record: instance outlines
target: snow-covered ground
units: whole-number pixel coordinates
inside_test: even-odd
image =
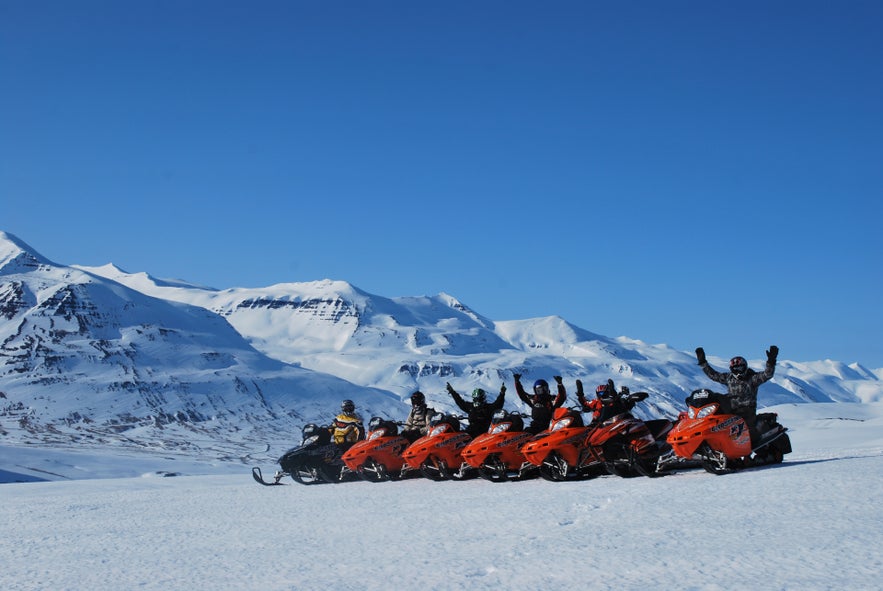
[[[273,590],[302,589],[538,589],[757,589],[762,590],[883,589],[883,403],[778,405],[781,422],[789,427],[794,450],[782,465],[721,476],[693,470],[657,479],[603,477],[585,482],[553,483],[541,480],[496,484],[481,480],[436,483],[421,479],[379,484],[356,482],[336,485],[260,487],[250,477],[249,466],[227,463],[212,464],[158,456],[124,457],[51,450],[0,447],[0,480],[12,481],[42,474],[50,481],[0,484],[0,588],[92,590],[151,589]]]

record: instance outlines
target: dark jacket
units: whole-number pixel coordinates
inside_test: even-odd
[[[557,395],[553,400],[551,396],[546,396],[538,397],[529,395],[524,389],[519,379],[515,378],[516,391],[520,399],[531,407],[531,423],[526,430],[533,433],[538,433],[545,430],[549,427],[555,409],[563,405],[566,400],[566,390],[561,382],[557,384]]]
[[[609,395],[602,398],[596,395],[596,399],[590,400],[586,399],[580,381],[577,382],[577,398],[581,406],[582,412],[592,412],[592,417],[590,424],[599,424],[615,416],[631,411],[636,406],[636,401],[631,399],[627,388],[623,388],[622,392],[617,392],[612,380],[609,379],[607,389]]]
[[[478,406],[466,401],[452,387],[448,390],[458,407],[462,410],[467,413],[469,424],[467,431],[473,438],[487,432],[490,426],[493,415],[496,410],[503,408],[505,393],[505,385],[501,390],[497,398],[491,403],[486,402]]]
[[[725,373],[717,372],[706,362],[700,365],[705,374],[714,382],[726,384],[733,414],[756,414],[758,387],[774,376],[775,362],[768,361],[764,371],[759,373],[749,368],[744,374],[738,375],[729,372]]]

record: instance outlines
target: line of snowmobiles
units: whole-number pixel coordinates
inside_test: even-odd
[[[723,474],[751,467],[780,463],[791,448],[786,428],[778,423],[776,413],[757,414],[758,440],[753,447],[744,418],[729,412],[727,396],[699,388],[686,399],[687,409],[674,421],[667,419],[640,420],[628,410],[585,424],[579,408],[557,408],[548,429],[537,434],[524,430],[523,414],[499,410],[494,414],[488,431],[472,439],[460,426],[461,417],[439,412],[431,418],[428,433],[412,443],[397,432],[401,424],[375,416],[369,422],[366,438],[347,447],[331,441],[329,428],[310,423],[304,427],[302,444],[285,452],[277,461],[280,467],[271,481],[265,481],[259,467],[252,468],[253,478],[262,485],[280,485],[285,475],[302,484],[335,483],[357,480],[380,482],[418,477],[434,480],[462,480],[479,477],[496,483],[540,477],[552,481],[585,480],[607,474],[628,478],[637,476],[656,477],[678,469],[701,467],[712,474]],[[647,392],[625,393],[625,409],[646,398]]]

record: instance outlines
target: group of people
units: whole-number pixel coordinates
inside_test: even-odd
[[[774,345],[766,352],[767,360],[763,373],[750,369],[744,357],[736,356],[729,361],[729,372],[718,372],[709,365],[702,347],[696,349],[697,362],[711,380],[726,385],[732,413],[744,418],[748,426],[752,442],[759,440],[756,425],[757,394],[759,386],[773,377],[779,348]],[[514,374],[516,392],[520,400],[530,407],[531,422],[525,429],[535,434],[548,429],[555,410],[563,405],[568,396],[561,376],[554,376],[556,395],[552,396],[549,384],[545,379],[539,379],[534,382],[532,395],[526,392],[521,382],[521,374]],[[489,401],[486,392],[481,388],[473,389],[470,402],[466,400],[447,382],[446,388],[456,405],[468,415],[468,432],[473,438],[488,431],[494,412],[503,408],[507,388],[504,383],[494,401]],[[576,380],[576,393],[581,412],[592,413],[592,422],[598,422],[631,409],[634,403],[629,403],[629,391],[626,386],[617,391],[612,380],[597,386],[594,399],[586,399],[581,380]],[[332,436],[335,443],[349,445],[365,437],[362,419],[355,411],[353,400],[343,400],[340,413],[332,421]],[[429,433],[430,419],[436,411],[428,406],[425,395],[419,390],[410,395],[411,409],[403,425],[402,435],[412,442]]]

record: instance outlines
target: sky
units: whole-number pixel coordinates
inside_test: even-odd
[[[587,330],[690,350],[701,345],[712,355],[760,358],[771,343],[780,346],[782,359],[858,361],[870,368],[883,368],[883,316],[879,306],[883,275],[883,5],[873,1],[665,2],[377,2],[41,1],[0,0],[0,229],[13,234],[56,263],[98,266],[112,262],[125,269],[222,288],[339,278],[383,297],[450,294],[488,319],[507,320],[557,315]]]

